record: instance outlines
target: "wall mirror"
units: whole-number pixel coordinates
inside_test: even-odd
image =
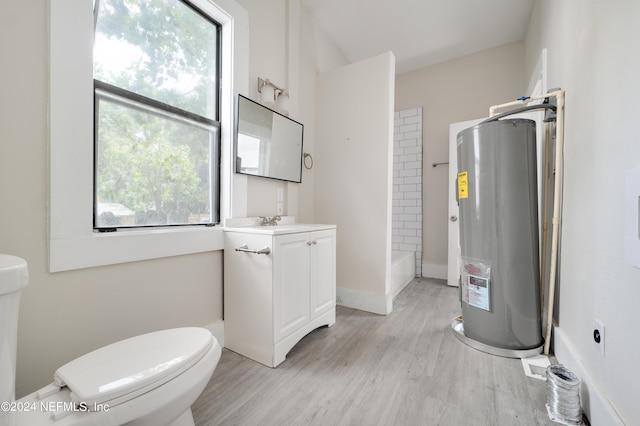
[[[299,183],[301,182],[303,146],[303,125],[239,94],[236,97],[235,134],[235,173],[251,175]]]

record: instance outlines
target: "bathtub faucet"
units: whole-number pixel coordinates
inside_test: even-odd
[[[281,216],[277,215],[275,216],[270,218],[261,216],[260,217],[262,220],[261,225],[264,226],[275,226],[277,225],[277,221],[281,221]]]

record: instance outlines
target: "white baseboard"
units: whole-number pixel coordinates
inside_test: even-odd
[[[553,330],[553,336],[554,354],[560,363],[573,372],[581,382],[581,405],[592,425],[610,425],[623,426],[625,424],[607,398],[600,389],[591,373],[582,362],[580,355],[573,346],[561,328],[555,327]]]
[[[395,298],[410,282],[414,280],[415,276],[411,276],[413,277],[408,278],[403,282],[399,283],[395,283],[392,288],[392,298]]]
[[[392,298],[395,298],[404,288],[407,285],[416,277],[416,265],[415,252],[406,251],[398,253],[394,252],[392,257],[391,272],[391,279],[390,283]]]
[[[336,292],[337,300],[337,304],[340,305],[356,309],[383,315],[389,315],[392,311],[392,296],[390,293],[386,295],[380,295],[353,289],[341,287],[337,287]]]
[[[448,275],[448,266],[446,265],[432,264],[428,264],[422,263],[422,277],[429,278],[443,279],[447,279]]]
[[[218,341],[221,347],[224,347],[224,322],[223,320],[219,320],[215,322],[204,327],[205,328],[210,331],[213,335]]]

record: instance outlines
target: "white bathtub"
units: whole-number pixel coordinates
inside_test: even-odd
[[[416,273],[415,252],[411,251],[402,251],[392,250],[391,271],[391,291],[394,298],[399,293],[400,293],[405,286],[414,278]]]

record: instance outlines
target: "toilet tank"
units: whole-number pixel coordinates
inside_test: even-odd
[[[17,329],[20,295],[21,290],[28,284],[28,270],[26,261],[18,257],[0,254],[0,402],[9,402],[15,400],[15,375],[17,340]]]

